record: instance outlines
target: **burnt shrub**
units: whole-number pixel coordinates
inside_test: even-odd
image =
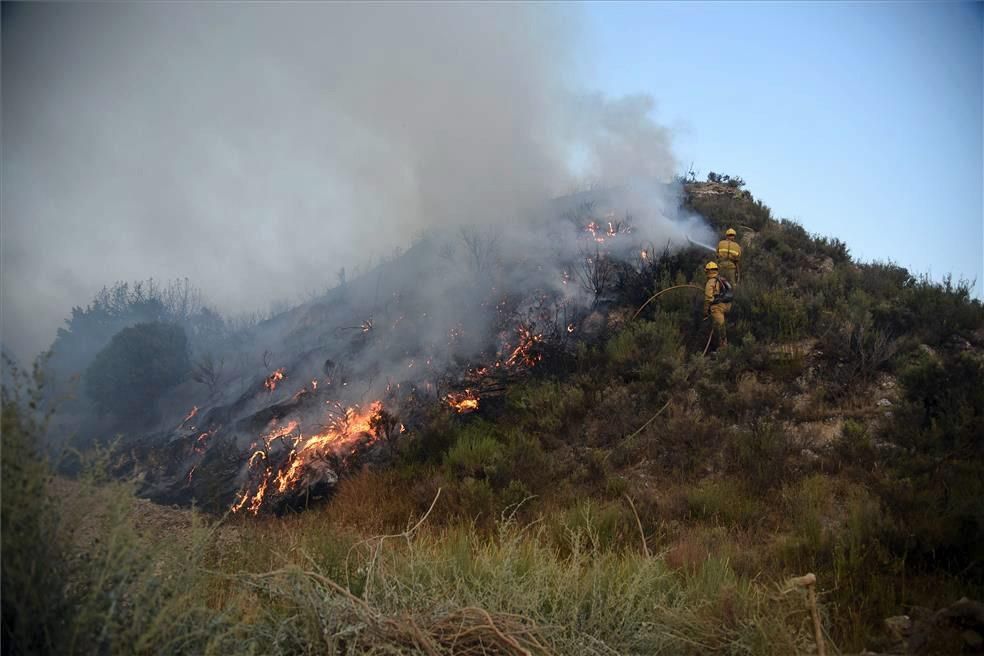
[[[124,329],[115,335],[107,346],[97,354],[91,365],[86,369],[84,377],[85,391],[101,410],[111,412],[124,420],[155,413],[155,401],[162,394],[187,378],[190,372],[188,341],[183,328],[175,324],[155,322],[140,324]]]

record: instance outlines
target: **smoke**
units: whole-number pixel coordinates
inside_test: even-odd
[[[578,89],[580,28],[571,8],[550,4],[365,4],[145,3],[3,5],[2,333],[4,345],[25,358],[46,347],[71,306],[86,303],[101,286],[116,280],[191,278],[223,312],[251,309],[331,284],[339,267],[349,268],[409,244],[425,230],[451,230],[458,226],[521,226],[544,200],[572,188],[577,174],[611,185],[651,178],[668,179],[675,170],[667,131],[652,121],[653,99],[643,95],[611,100]],[[656,243],[681,237],[671,200],[659,191],[633,194],[649,239]]]

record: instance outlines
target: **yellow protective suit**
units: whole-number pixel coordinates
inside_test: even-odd
[[[726,239],[719,242],[717,249],[717,261],[721,273],[733,284],[738,284],[740,277],[741,246],[736,242],[730,239]]]
[[[705,315],[709,315],[713,323],[712,328],[717,334],[718,338],[718,346],[727,346],[727,340],[725,316],[731,310],[732,303],[713,303],[714,298],[719,292],[718,272],[712,271],[708,273],[708,279],[705,285],[704,292],[704,309]]]

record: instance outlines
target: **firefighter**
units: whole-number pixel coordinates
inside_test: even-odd
[[[712,261],[706,264],[704,268],[707,279],[704,290],[704,319],[710,317],[713,323],[712,328],[718,335],[718,347],[728,347],[725,319],[725,315],[730,311],[732,305],[730,283],[726,278],[719,276],[719,265]]]
[[[719,264],[721,272],[732,284],[736,284],[740,281],[741,273],[740,265],[741,253],[741,247],[736,241],[736,231],[730,227],[725,234],[725,239],[720,241],[717,247],[717,260]]]

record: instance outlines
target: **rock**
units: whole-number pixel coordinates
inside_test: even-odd
[[[951,349],[962,351],[969,351],[973,348],[969,341],[958,335],[954,334],[949,337],[946,342],[946,346]]]
[[[887,398],[883,398],[877,401],[877,405],[880,407],[889,407],[893,405],[891,401]]]
[[[805,448],[801,450],[800,455],[810,462],[815,462],[819,460],[820,456],[810,449]]]
[[[964,630],[961,635],[966,646],[975,651],[980,651],[982,646],[984,646],[984,638],[982,638],[981,634],[973,630]]]
[[[908,615],[900,615],[887,618],[884,621],[886,628],[892,637],[897,640],[902,640],[908,637],[911,633],[913,621]]]
[[[826,274],[831,273],[834,269],[835,265],[833,259],[828,256],[823,259],[818,266],[818,269],[821,273]]]
[[[953,604],[934,613],[921,613],[914,617],[910,636],[907,643],[907,654],[952,654],[980,652],[984,644],[984,604],[963,598]]]

